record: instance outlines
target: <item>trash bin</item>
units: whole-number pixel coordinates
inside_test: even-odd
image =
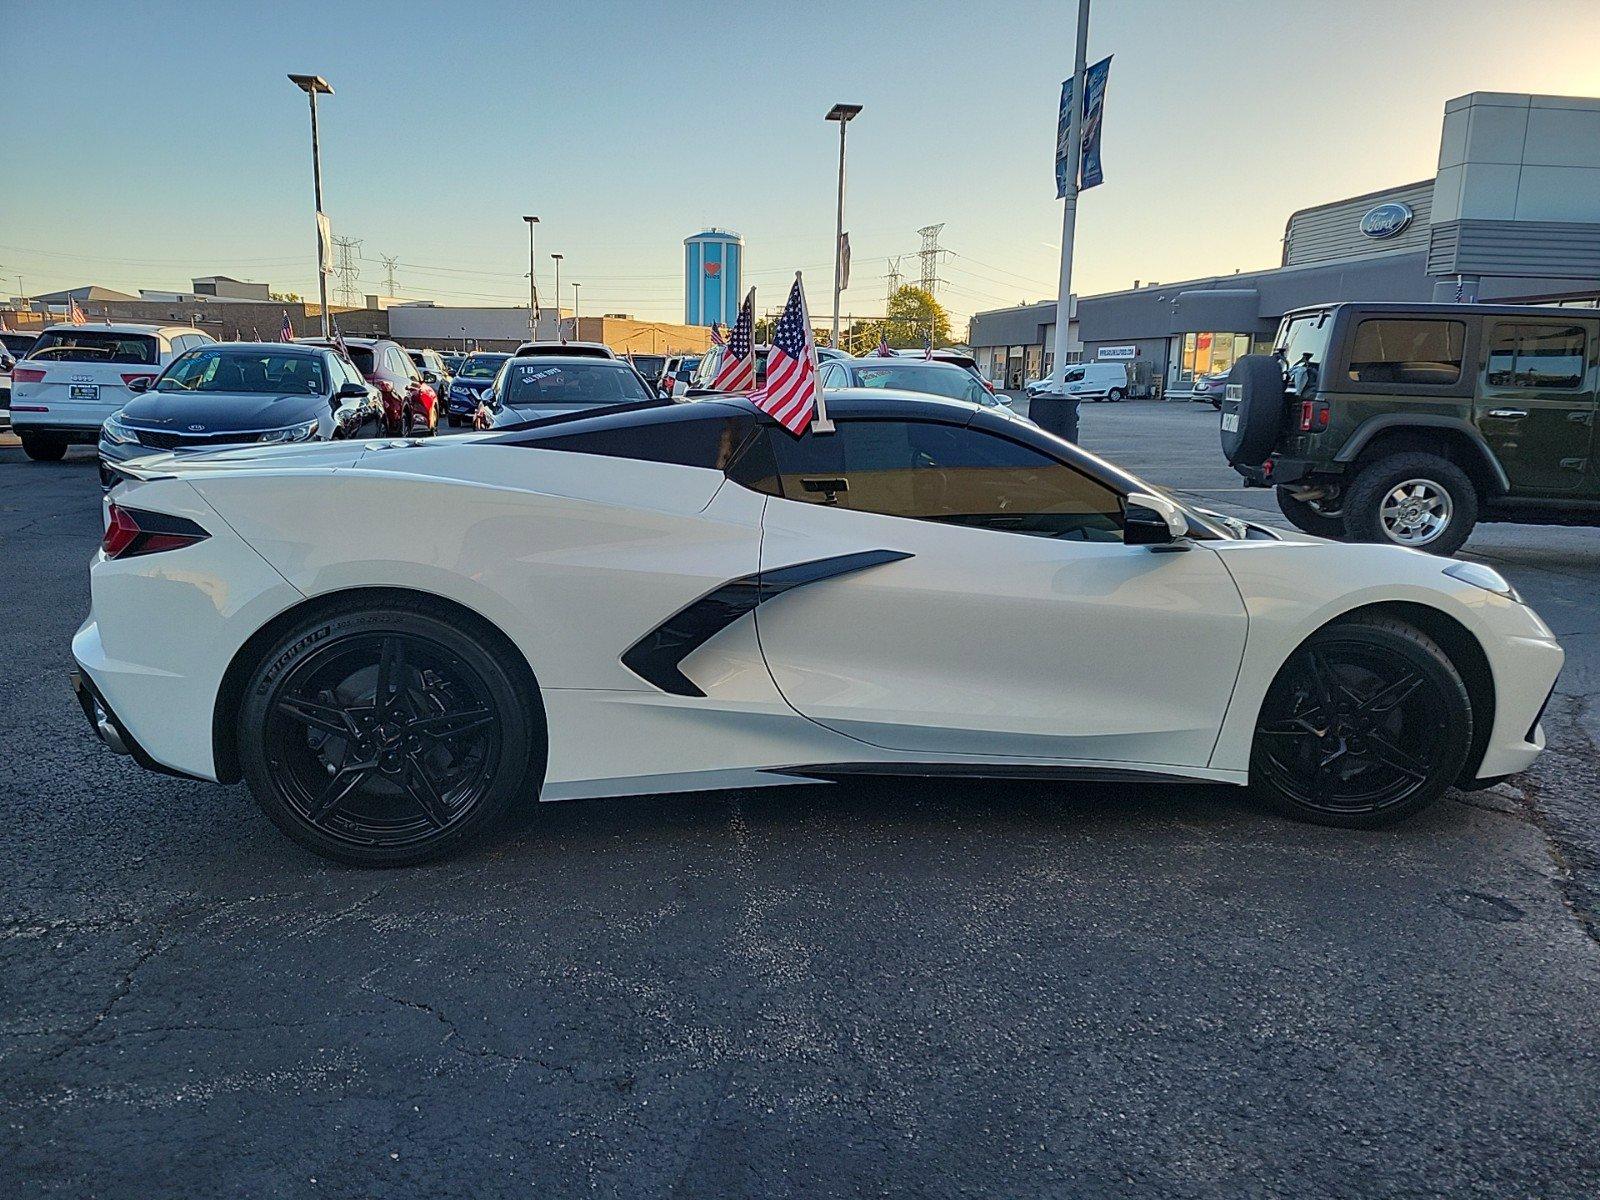
[[[1029,401],[1029,417],[1040,427],[1057,436],[1074,443],[1078,441],[1078,413],[1080,401],[1075,398],[1051,396],[1047,394],[1035,394]]]

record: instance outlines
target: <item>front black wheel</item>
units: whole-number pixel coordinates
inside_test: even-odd
[[[238,745],[244,778],[264,812],[290,837],[324,857],[362,865],[399,866],[443,856],[490,825],[518,799],[535,795],[542,778],[545,733],[541,708],[479,638],[430,612],[398,603],[390,606],[328,613],[294,627],[265,653],[248,683],[238,719]]]
[[[1465,685],[1447,655],[1422,632],[1399,621],[1378,618],[1335,624],[1317,632],[1284,663],[1268,692],[1258,719],[1251,761],[1251,785],[1258,795],[1294,817],[1321,824],[1353,828],[1372,828],[1392,823],[1429,806],[1460,774],[1472,742],[1472,711]]]

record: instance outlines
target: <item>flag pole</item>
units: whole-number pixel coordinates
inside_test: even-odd
[[[819,369],[814,334],[810,323],[809,310],[806,303],[801,271],[796,271],[796,280],[799,287],[807,350],[813,379],[818,379]],[[825,397],[819,384],[815,393],[816,398],[815,413],[811,428],[812,434],[827,434],[835,432],[835,426],[827,414]],[[835,329],[838,321],[837,302],[834,308]]]

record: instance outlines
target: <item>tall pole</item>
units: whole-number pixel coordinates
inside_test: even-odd
[[[528,225],[529,237],[530,322],[530,340],[537,340],[538,307],[535,268],[535,228],[539,221],[539,216],[523,216]]]
[[[1080,164],[1082,154],[1083,116],[1090,0],[1079,0],[1079,9],[1069,133],[1067,182],[1065,190],[1053,368],[1050,377],[1062,386],[1070,340],[1071,280]]]
[[[559,310],[560,306],[559,298],[561,285],[560,280],[561,264],[564,256],[558,252],[551,255],[555,265],[555,294],[557,298],[557,327],[558,341],[562,335],[562,321]]]
[[[322,231],[323,207],[317,101],[318,93],[333,95],[333,90],[322,77],[314,75],[290,74],[288,78],[309,95],[317,237],[319,297],[321,310],[321,334],[324,339],[330,338],[330,319],[328,306],[326,249]]]
[[[861,111],[862,105],[835,104],[826,116],[827,120],[838,122],[840,134],[837,185],[836,222],[834,277],[831,329],[831,344],[838,348],[840,333],[840,300],[843,284],[843,217],[845,182],[846,148],[846,125]]]
[[[579,289],[582,284],[574,282],[572,285],[574,289],[574,319],[573,338],[575,341],[580,340],[579,311]]]

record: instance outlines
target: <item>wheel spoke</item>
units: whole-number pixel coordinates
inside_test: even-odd
[[[375,704],[380,713],[388,708],[401,688],[401,675],[404,669],[405,650],[403,640],[390,635],[382,640],[376,687]]]
[[[1306,657],[1307,673],[1314,688],[1318,706],[1324,712],[1333,712],[1335,705],[1326,666],[1320,654],[1314,650],[1309,650]]]
[[[313,802],[308,814],[310,821],[318,825],[334,812],[342,802],[364,782],[375,765],[369,761],[345,766],[335,772]]]
[[[403,778],[403,786],[430,822],[437,828],[443,828],[448,824],[452,814],[449,807],[438,792],[424,767],[415,754],[408,754],[407,759],[407,769]]]
[[[1369,700],[1364,702],[1363,707],[1371,713],[1386,714],[1392,711],[1413,694],[1424,682],[1422,676],[1414,672],[1408,672],[1382,689]]]
[[[354,736],[358,733],[348,710],[295,696],[285,696],[277,703],[281,711],[310,726],[342,736]]]
[[[1426,764],[1401,750],[1383,736],[1369,733],[1365,739],[1371,757],[1401,773],[1420,782],[1428,777],[1428,769]]]
[[[442,738],[458,736],[491,724],[494,718],[489,709],[481,706],[454,712],[447,712],[417,719],[406,724],[407,731],[435,738]]]

